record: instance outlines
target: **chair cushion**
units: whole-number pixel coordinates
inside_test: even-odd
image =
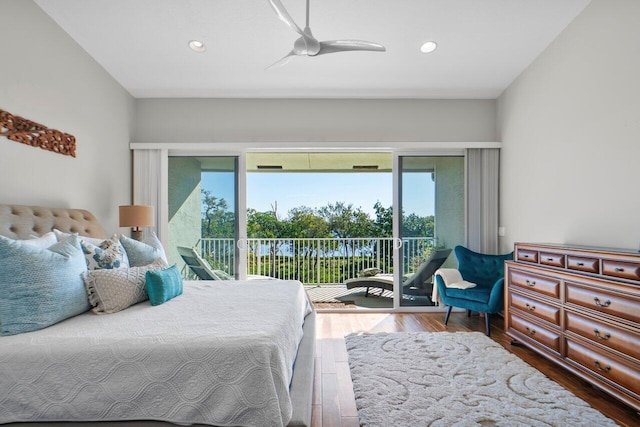
[[[458,263],[458,268],[464,280],[478,284],[479,287],[492,287],[496,280],[504,276],[504,261],[513,259],[513,253],[502,255],[497,255],[481,254],[470,250],[462,246],[456,246],[454,250]]]
[[[483,288],[470,288],[466,289],[446,288],[446,296],[449,297],[478,302],[486,304],[489,300],[491,289]]]

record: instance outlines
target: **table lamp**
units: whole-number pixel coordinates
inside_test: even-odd
[[[153,207],[144,205],[132,205],[128,206],[119,206],[119,227],[132,227],[131,233],[131,237],[136,240],[140,241],[142,237],[142,232],[141,227],[149,227],[154,226],[154,222]]]

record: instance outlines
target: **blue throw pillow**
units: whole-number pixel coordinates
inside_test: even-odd
[[[146,271],[145,284],[150,303],[154,306],[159,305],[183,293],[183,284],[181,275],[178,267],[175,265],[163,270]]]
[[[138,241],[129,237],[122,235],[120,237],[120,242],[124,248],[129,261],[129,265],[132,267],[145,266],[160,258],[167,262],[166,255],[162,244],[154,233],[142,241]]]
[[[38,330],[84,312],[90,309],[86,290],[81,276],[87,269],[84,255],[77,236],[72,236],[45,249],[32,246],[0,236],[0,335],[11,335]]]

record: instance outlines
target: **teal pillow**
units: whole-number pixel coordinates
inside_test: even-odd
[[[87,295],[81,275],[87,270],[85,259],[77,236],[73,235],[47,248],[39,248],[14,240],[0,236],[0,335],[11,335],[43,329],[65,319],[82,313],[90,309]]]
[[[154,232],[152,235],[146,237],[142,242],[123,235],[120,236],[120,242],[125,249],[128,260],[131,267],[145,266],[160,258],[167,262],[166,255],[162,244],[155,234]]]
[[[145,283],[146,288],[149,299],[152,306],[159,305],[183,293],[183,284],[181,275],[178,267],[175,265],[163,270],[152,270],[146,272]]]

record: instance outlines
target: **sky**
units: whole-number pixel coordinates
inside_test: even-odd
[[[349,173],[320,173],[252,172],[247,174],[247,206],[260,212],[271,211],[273,203],[277,202],[278,215],[284,219],[290,209],[302,206],[314,208],[325,206],[329,203],[344,202],[360,208],[374,218],[375,216],[373,206],[379,200],[384,207],[392,206],[392,174],[380,172],[376,173],[367,172]],[[420,216],[434,215],[434,184],[429,173],[405,173],[403,177],[403,205],[405,214],[415,213]],[[233,173],[204,172],[202,182],[204,188],[210,190],[214,196],[225,199],[231,207],[235,202]]]

